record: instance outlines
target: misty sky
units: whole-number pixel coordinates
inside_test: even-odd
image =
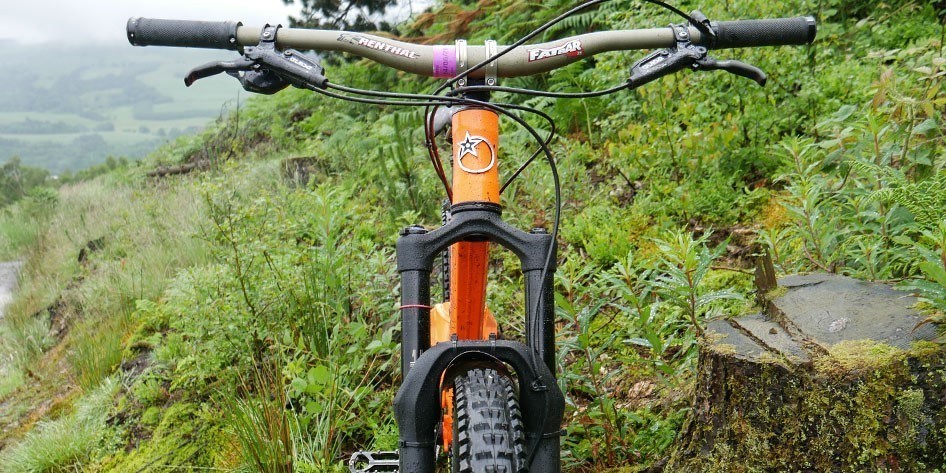
[[[0,40],[9,39],[30,43],[67,41],[71,43],[102,42],[113,43],[125,42],[125,23],[130,16],[203,20],[239,20],[247,24],[254,24],[286,22],[288,16],[299,11],[299,6],[286,7],[282,0],[37,0],[33,1],[1,0],[4,5],[0,9]]]
[[[215,21],[220,20],[239,20],[248,25],[260,26],[264,23],[287,23],[288,16],[299,12],[299,5],[287,6],[280,0],[36,0],[32,1],[12,0],[0,0],[0,41],[12,39],[23,43],[34,43],[66,41],[71,44],[94,42],[115,44],[126,43],[125,26],[127,19],[132,16]],[[430,3],[425,1],[414,1],[415,10],[419,4]]]

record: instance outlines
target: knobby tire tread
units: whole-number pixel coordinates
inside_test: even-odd
[[[455,379],[454,414],[455,418],[452,467],[453,473],[518,473],[527,471],[523,427],[517,394],[509,377],[492,368],[476,368],[469,371]]]

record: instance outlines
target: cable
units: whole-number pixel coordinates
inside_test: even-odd
[[[539,155],[542,151],[541,147],[533,153],[531,157],[518,167],[515,172],[511,175],[501,187],[500,194],[502,194],[510,184],[516,180],[520,175]],[[553,119],[548,115],[538,109],[522,107],[523,110],[532,112],[546,119],[550,126],[550,131],[544,142],[546,146],[549,146],[556,133],[556,126]]]
[[[458,104],[468,104],[471,100],[462,97],[442,96],[396,93],[358,89],[337,84],[329,83],[327,87],[343,92],[368,96],[386,97],[402,99],[409,99],[450,100]],[[542,117],[550,126],[550,133],[543,141],[546,145],[550,144],[556,132],[556,126],[553,119],[547,114],[537,109],[523,105],[487,102],[493,105],[500,107],[525,111]],[[530,165],[541,152],[541,147],[522,165],[514,172],[501,188],[501,193]],[[436,169],[448,192],[448,197],[452,198],[449,186],[446,181],[442,166],[438,169],[435,163]],[[439,152],[435,161],[440,164]],[[436,106],[431,116],[435,114],[439,106]],[[627,85],[614,89],[619,90]],[[481,87],[485,89],[492,89],[489,87]],[[511,89],[515,90],[528,90],[526,89]]]
[[[574,93],[561,93],[528,89],[507,87],[503,86],[471,86],[456,88],[445,96],[452,96],[466,92],[501,92],[544,97],[574,99],[598,97],[618,92],[629,87],[627,83],[623,84],[599,91]]]
[[[406,99],[450,100],[458,104],[469,103],[469,100],[461,97],[415,94],[392,93],[351,88],[329,82],[328,87],[336,90],[360,95]],[[549,136],[543,141],[548,145],[554,136],[556,127],[553,118],[537,109],[514,104],[492,104],[497,106],[521,110],[539,115],[549,123],[551,130]],[[438,151],[433,160],[436,171],[447,191],[448,197],[452,200],[451,189],[446,179]],[[517,170],[501,188],[501,192],[536,158],[542,149],[536,151],[524,165],[520,166]],[[429,115],[425,128],[427,136],[433,136],[432,124],[432,119],[441,105],[437,105]]]
[[[424,95],[420,94],[412,94],[394,93],[353,88],[337,84],[329,83],[327,87],[343,92],[368,96],[385,97],[401,99],[449,100],[459,104],[468,104],[471,100],[461,97]],[[556,132],[556,126],[553,119],[547,114],[535,108],[514,104],[498,104],[490,102],[491,104],[499,107],[520,110],[535,114],[546,120],[550,127],[550,131],[544,142],[546,146],[550,144]],[[512,175],[502,186],[500,192],[502,192],[531,164],[541,151],[540,148],[522,165]],[[437,152],[434,166],[437,173],[445,187],[448,197],[452,199],[452,194],[439,158],[439,152]],[[431,117],[435,115],[439,105],[434,108]],[[431,128],[430,119],[426,127]]]
[[[433,115],[430,111],[430,107],[428,105],[425,109],[425,145],[428,152],[428,156],[438,178],[441,182],[443,186],[448,199],[452,201],[452,189],[448,180],[439,154],[434,141],[435,138],[432,127]],[[327,87],[344,92],[368,96],[414,99],[445,100],[451,100],[458,104],[462,104],[465,99],[461,98],[436,95],[412,94],[395,93],[357,89],[335,84],[329,82]],[[440,105],[434,106],[434,113],[439,109]]]
[[[575,14],[590,7],[611,1],[612,0],[593,0],[577,6],[540,26],[511,45],[471,67],[450,79],[436,89],[434,93],[438,94],[475,71],[502,57],[555,25]],[[702,33],[711,37],[715,36],[712,30],[692,16],[673,6],[660,0],[640,0],[664,8],[685,19]]]
[[[570,10],[547,22],[534,30],[514,43],[470,68],[453,77],[440,86],[435,93],[439,93],[467,76],[474,71],[479,69],[498,59],[524,44],[531,39],[567,18],[585,9],[598,4],[604,3],[611,0],[593,0],[573,8]],[[646,0],[649,1],[658,1],[656,0]]]
[[[329,82],[326,87],[342,92],[368,96],[402,99],[419,100],[444,101],[455,103],[462,103],[466,101],[466,98],[447,95],[435,95],[408,93],[388,92],[354,88]]]
[[[440,156],[439,150],[436,145],[436,133],[434,121],[435,116],[440,107],[436,105],[431,112],[430,107],[425,108],[424,122],[425,144],[429,158],[433,164],[445,188],[448,201],[452,203],[453,199],[452,188],[447,179],[446,173],[443,166],[443,162]]]
[[[369,99],[339,94],[318,87],[310,86],[308,89],[329,97],[333,98],[361,103],[377,105],[408,106],[439,106],[451,104],[455,102],[446,97],[441,97],[442,101],[396,100],[381,100]]]

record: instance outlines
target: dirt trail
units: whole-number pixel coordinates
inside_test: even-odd
[[[16,288],[18,279],[18,274],[22,263],[18,262],[6,262],[0,264],[0,318],[3,318],[5,306],[13,299],[13,292]]]

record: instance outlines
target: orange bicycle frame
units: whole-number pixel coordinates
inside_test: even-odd
[[[450,302],[436,306],[431,318],[431,344],[448,341],[454,334],[458,340],[482,340],[498,332],[496,321],[486,306],[486,295],[488,264],[489,242],[464,241],[452,245],[450,252]],[[500,196],[498,156],[499,126],[497,114],[489,110],[475,109],[464,109],[453,115],[453,204],[480,202],[500,204]]]

